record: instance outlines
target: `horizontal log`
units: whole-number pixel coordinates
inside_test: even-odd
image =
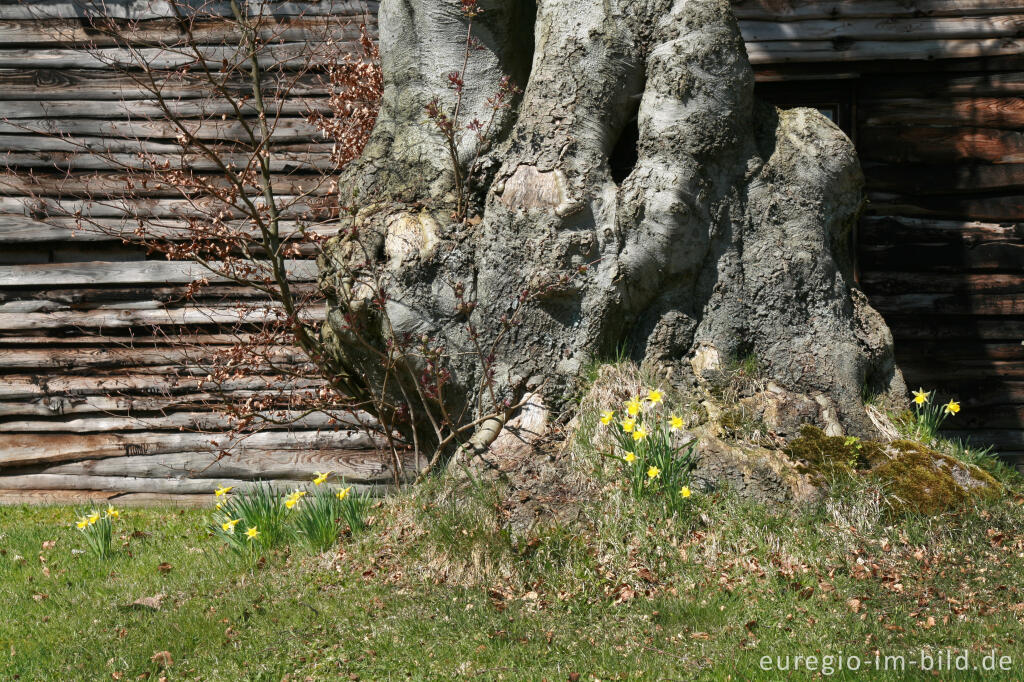
[[[112,218],[91,219],[81,222],[74,218],[51,218],[41,219],[20,215],[0,214],[0,244],[37,245],[44,242],[71,243],[71,249],[84,242],[120,242],[124,240],[137,241],[138,222]],[[184,219],[158,218],[145,222],[146,239],[174,241],[192,238],[195,234]],[[336,222],[318,225],[286,220],[278,223],[279,231],[283,240],[295,239],[304,234],[331,236],[338,232],[339,227]],[[254,238],[259,235],[258,229],[247,222],[224,221],[237,230]]]
[[[970,245],[954,244],[869,244],[861,243],[858,252],[859,266],[865,270],[916,271],[942,271],[951,272],[1007,270],[1013,272],[1020,272],[1024,257],[1024,242],[993,242]]]
[[[165,0],[53,0],[36,0],[30,3],[11,2],[0,5],[0,19],[36,20],[48,18],[86,18],[94,16],[99,12],[104,16],[120,19],[162,19],[175,15],[171,5]],[[375,0],[346,0],[278,1],[269,4],[258,0],[246,0],[252,17],[261,14],[280,16],[375,16],[379,3]],[[201,2],[195,11],[197,16],[233,16],[229,2]],[[182,13],[189,17],[190,5],[179,0],[174,3]]]
[[[114,432],[105,434],[0,434],[0,474],[4,468],[21,467],[51,462],[64,462],[76,460],[145,455],[166,455],[185,452],[218,452],[237,444],[228,435],[218,434],[148,432],[124,434]],[[352,435],[345,432],[310,432],[264,431],[247,436],[244,440],[244,449],[255,456],[277,452],[294,451],[313,452],[335,448],[349,449],[344,444],[361,435]]]
[[[972,160],[1003,164],[1024,164],[1024,133],[1016,131],[961,127],[937,128],[922,126],[878,126],[864,132],[858,140],[858,152],[864,160],[904,163],[926,162],[930,163]]]
[[[953,277],[946,273],[928,273],[889,271],[860,271],[859,283],[870,299],[878,295],[896,295],[911,292],[918,294],[931,293],[965,295],[1004,294],[1014,294],[1024,291],[1024,277],[1019,274],[991,274],[959,273]]]
[[[85,69],[30,68],[24,65],[18,68],[0,68],[0,100],[72,100],[117,102],[111,105],[115,110],[121,106],[121,101],[148,100],[155,96],[152,89],[140,84],[126,74],[111,70]],[[280,101],[282,97],[293,98],[325,96],[328,92],[320,75],[306,74],[289,80],[287,93],[269,76],[263,83],[264,96],[269,102]],[[208,87],[195,84],[162,81],[159,86],[161,95],[164,99],[182,98],[208,98],[211,94]],[[215,78],[225,82],[226,90],[240,97],[251,91],[251,85],[239,77],[216,73]]]
[[[858,98],[858,126],[906,125],[915,124],[919,125],[988,127],[993,128],[1024,128],[1024,97],[989,97],[979,96],[938,99],[908,98],[873,100]]]
[[[973,220],[993,222],[1016,222],[1024,220],[1024,195],[1013,193],[1001,195],[964,196],[958,195],[930,196],[898,195],[872,191],[868,193],[869,201],[866,208],[867,215],[875,216],[898,215],[909,217],[934,217],[940,219]]]
[[[91,100],[54,100],[50,99],[0,100],[0,117],[12,121],[48,119],[69,119],[99,117],[106,120],[160,118],[167,117],[165,106],[174,116],[186,119],[225,115],[235,118],[235,110],[232,104],[222,99],[181,99],[169,97],[162,104],[155,99],[136,99],[116,101]],[[288,100],[272,99],[264,104],[275,116],[292,117],[303,117],[310,111],[329,111],[329,100],[321,97],[297,97]],[[245,116],[256,116],[257,112],[251,101],[236,103]]]
[[[226,72],[235,68],[248,70],[248,49],[235,45],[203,45],[190,49],[167,49],[160,47],[127,49],[116,47],[104,47],[86,50],[71,48],[0,48],[0,68],[54,69],[141,70],[168,72],[187,67],[200,69],[205,65],[212,70],[222,67]],[[303,69],[323,65],[325,56],[303,42],[264,44],[258,51],[265,68]]]
[[[58,375],[35,376],[20,374],[5,374],[0,385],[0,401],[16,401],[22,404],[32,401],[65,400],[74,405],[86,398],[120,400],[112,396],[155,396],[162,400],[168,396],[186,396],[216,388],[202,378],[184,376],[152,375],[137,371],[127,375],[92,373],[88,376]],[[283,390],[303,390],[322,386],[321,380],[286,378],[269,375],[254,375],[224,382],[215,387],[222,391],[239,393],[265,391],[269,386]]]
[[[741,20],[772,20],[787,22],[795,20],[870,17],[928,17],[1020,14],[1022,10],[1019,5],[1002,0],[731,0],[733,12]]]
[[[24,172],[29,170],[49,172],[104,171],[115,169],[131,169],[148,172],[165,168],[186,169],[194,172],[211,173],[218,172],[222,164],[233,163],[239,168],[244,167],[253,159],[252,155],[227,153],[217,155],[217,161],[203,155],[171,153],[152,154],[139,149],[134,153],[105,151],[106,141],[93,149],[97,151],[64,151],[0,152],[0,157],[8,168]],[[308,174],[333,171],[336,167],[329,151],[317,151],[312,148],[309,152],[274,151],[268,160],[268,166],[272,173],[299,173]],[[110,146],[125,148],[148,146],[132,140],[114,140]],[[78,139],[73,145],[83,144],[83,140]],[[141,159],[139,153],[146,155]]]
[[[117,263],[93,262],[0,267],[0,287],[33,287],[150,284],[162,285],[171,283],[186,284],[205,276],[212,282],[225,282],[226,278],[217,276],[198,264],[182,261],[153,261]],[[313,261],[295,260],[286,262],[290,279],[301,281],[316,281],[317,267]]]
[[[207,410],[203,411],[173,412],[166,414],[138,414],[127,416],[95,415],[89,416],[56,416],[50,419],[14,419],[0,421],[0,433],[102,433],[115,431],[123,433],[135,431],[183,431],[204,433],[229,431],[234,424],[231,420],[219,412]],[[319,412],[306,415],[296,411],[283,410],[260,414],[277,422],[293,421],[287,428],[307,430],[320,429],[327,431],[339,429],[345,424],[351,425],[353,420],[342,412],[335,419]],[[268,424],[267,430],[287,427]],[[261,423],[258,416],[254,423]]]
[[[16,490],[0,487],[0,505],[50,505],[73,506],[85,506],[98,504],[104,506],[112,501],[119,494],[114,491],[45,490]],[[198,507],[200,499],[210,497],[207,495],[182,496],[188,499],[194,498]],[[0,484],[4,478],[0,476]]]
[[[167,348],[117,348],[99,347],[40,349],[6,348],[0,349],[0,370],[21,372],[35,370],[62,370],[71,373],[101,369],[137,369],[146,368],[146,372],[155,373],[157,367],[176,368],[198,375],[205,375],[209,373],[206,363],[210,362],[214,353],[225,348],[211,348],[174,346]],[[276,365],[283,367],[293,366],[304,362],[302,354],[294,349],[280,348],[271,356]],[[261,367],[253,371],[269,372],[270,367]]]
[[[114,147],[112,141],[79,140],[53,136],[77,136],[112,137],[134,142],[138,151],[137,139],[156,138],[174,140],[185,131],[198,140],[247,142],[250,138],[245,126],[237,120],[216,118],[196,119],[181,119],[176,123],[157,117],[147,120],[140,115],[130,120],[107,120],[84,118],[56,118],[22,119],[6,122],[0,119],[0,149],[15,151],[42,149],[58,151],[68,151],[92,149],[115,151],[123,151],[122,147]],[[281,118],[269,120],[272,140],[315,141],[323,138],[318,129],[304,118]],[[179,149],[176,144],[163,146],[147,145],[146,150],[155,153],[173,153]],[[247,121],[249,131],[257,132],[256,120]],[[37,147],[48,140],[49,147]]]
[[[1024,381],[1024,361],[997,361],[985,359],[962,359],[955,363],[942,362],[941,358],[914,358],[902,357],[899,361],[901,367],[909,377],[922,375],[941,376],[945,381],[952,382],[972,381],[985,382],[1004,380]]]
[[[878,164],[864,163],[864,169],[868,190],[897,194],[912,194],[929,195],[953,193],[970,193],[975,194],[988,191],[1024,190],[1024,164],[990,164],[986,162],[969,162],[965,163],[908,163]]]
[[[61,311],[38,313],[0,313],[0,329],[6,330],[73,329],[121,329],[141,327],[199,325],[259,325],[265,321],[272,310],[284,310],[280,304],[259,303],[255,309],[250,306],[190,306],[185,308],[140,310],[126,309],[115,310]],[[324,319],[326,312],[322,305],[304,310],[299,318],[310,322]],[[0,366],[4,366],[4,351],[0,351]]]
[[[937,73],[933,71],[915,74],[911,79],[905,74],[864,74],[858,93],[858,105],[863,100],[868,107],[897,98],[914,98],[926,101],[944,97],[955,97],[974,98],[985,97],[998,98],[1024,95],[1024,74],[1012,72],[1007,73],[991,72],[978,75],[965,75],[946,73]]]
[[[167,198],[180,199],[189,194],[199,200],[198,192],[183,192],[173,185],[159,182],[143,182],[143,178],[130,178],[127,171],[35,174],[30,175],[0,170],[0,194],[15,197],[46,198],[50,197],[88,199],[110,202],[131,201],[146,198]],[[286,174],[272,174],[270,181],[276,194],[287,195],[326,195],[334,192],[333,176],[321,174]],[[214,186],[226,187],[227,183],[220,173],[202,176],[203,181]]]
[[[211,479],[173,479],[114,476],[91,476],[48,474],[28,474],[24,475],[0,475],[0,485],[5,488],[24,489],[36,491],[51,490],[111,491],[117,493],[135,493],[169,495],[205,495],[213,502],[212,489],[218,485],[232,486],[238,493],[256,486],[256,481],[239,479],[220,479],[215,482]],[[264,482],[282,494],[293,491],[297,484],[293,481],[271,481]],[[371,485],[355,482],[353,486],[355,494],[378,491],[388,487],[383,482]],[[107,499],[113,502],[119,498],[113,496]]]
[[[41,466],[17,471],[16,475],[37,474],[48,475],[120,477],[163,479],[194,479],[211,490],[210,479],[299,481],[308,482],[319,472],[331,472],[330,481],[338,483],[343,479],[348,482],[369,484],[393,482],[393,473],[379,453],[363,449],[352,450],[335,449],[313,452],[271,453],[252,453],[242,450],[227,457],[219,458],[216,453],[180,453],[156,456],[130,456]],[[415,462],[410,457],[404,464],[416,471]],[[0,478],[0,487],[12,475],[8,473]]]
[[[890,16],[860,17],[794,20],[781,21],[774,17],[762,20],[745,18],[740,21],[741,32],[746,42],[850,40],[893,41],[918,41],[940,39],[968,39],[1015,38],[1021,35],[1021,14],[1007,15],[937,17],[894,17]]]
[[[1019,243],[1024,237],[1024,225],[1013,223],[1000,224],[977,221],[957,221],[896,216],[865,216],[860,219],[858,230],[858,238],[868,243],[879,243],[883,244],[903,242],[922,244],[934,243],[945,244],[953,243],[969,246],[986,243],[1004,242]]]
[[[982,448],[992,445],[997,452],[1006,451],[1019,451],[1024,450],[1024,430],[1006,429],[963,430],[945,429],[942,432],[943,437],[950,439],[957,438],[966,440]]]
[[[107,17],[96,20],[54,19],[0,19],[0,42],[10,46],[46,46],[107,47],[125,44],[142,45],[177,45],[185,37],[176,19],[152,19],[133,22],[116,22],[112,25]],[[332,38],[337,50],[355,50],[358,46],[359,24],[366,16],[360,12],[356,14],[321,16],[265,17],[258,23],[258,34],[264,40],[323,42]],[[235,20],[222,17],[199,17],[190,23],[191,40],[200,45],[218,44],[224,42],[239,44],[243,37]],[[375,16],[366,26],[372,37],[376,34]]]
[[[24,399],[11,402],[0,398],[0,418],[59,417],[90,415],[140,415],[134,424],[141,426],[148,423],[146,414],[174,412],[198,412],[222,407],[225,401],[242,402],[250,398],[267,396],[273,388],[273,384],[268,382],[263,391],[198,392],[189,394],[154,397],[148,396],[125,396],[121,397],[101,395],[82,397],[51,395],[33,400]],[[53,427],[43,425],[40,430],[44,432]],[[83,432],[80,428],[72,430]],[[41,394],[46,394],[40,389]]]
[[[871,305],[884,315],[889,312],[898,312],[904,314],[969,315],[1024,315],[1024,278],[1020,278],[1019,290],[1014,293],[996,294],[990,293],[970,295],[959,293],[952,294],[934,293],[907,293],[892,295],[875,295],[871,297]],[[1020,353],[1021,359],[1024,359],[1024,353]]]
[[[224,218],[244,218],[246,214],[219,200],[208,196],[163,199],[157,198],[131,197],[105,199],[97,196],[87,200],[64,197],[53,198],[25,196],[0,196],[0,214],[25,215],[40,219],[53,218],[66,218],[80,215],[90,218],[122,218],[133,219],[199,217],[207,217],[223,213]],[[279,194],[275,196],[282,218],[287,219],[300,218],[313,221],[324,220],[337,216],[337,196],[303,196]],[[252,196],[249,201],[262,210],[267,205],[263,198]]]
[[[783,41],[747,42],[746,47],[751,64],[846,62],[869,60],[912,60],[927,61],[943,59],[962,59],[1002,55],[1018,55],[1024,52],[1024,40],[1010,38],[995,38],[991,39],[959,39],[908,41],[855,40],[817,41]]]
[[[894,312],[887,315],[886,320],[894,336],[898,349],[901,342],[909,340],[930,340],[938,338],[946,339],[951,342],[962,341],[993,341],[1020,342],[1024,337],[1024,319],[1016,318],[987,318],[975,316],[964,317],[908,316]]]

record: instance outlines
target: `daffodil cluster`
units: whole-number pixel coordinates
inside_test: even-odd
[[[960,403],[953,399],[941,405],[933,401],[935,391],[925,391],[922,387],[912,392],[912,401],[914,412],[914,435],[921,440],[930,441],[936,437],[941,426],[947,417],[957,415],[961,409]]]
[[[370,502],[366,495],[352,495],[353,486],[345,486],[334,489],[326,484],[332,472],[317,472],[311,481],[312,486],[296,489],[284,496],[265,483],[259,483],[237,494],[232,494],[233,486],[223,485],[215,489],[216,510],[211,531],[226,542],[236,553],[249,557],[256,557],[265,549],[292,537],[298,537],[321,549],[326,549],[335,543],[345,525],[354,533],[366,528],[365,516]]]
[[[113,521],[120,520],[120,511],[109,504],[105,511],[93,510],[86,514],[82,514],[76,522],[76,527],[83,533],[91,553],[99,559],[106,559],[111,553]]]
[[[621,462],[626,478],[637,498],[653,492],[668,495],[675,502],[689,498],[691,494],[688,482],[694,448],[694,442],[683,442],[684,419],[667,411],[664,402],[664,394],[658,389],[651,389],[645,397],[632,397],[620,411],[606,410],[601,413],[601,424],[612,432],[616,445],[611,457]]]

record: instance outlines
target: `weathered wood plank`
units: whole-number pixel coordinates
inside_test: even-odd
[[[978,193],[990,191],[1024,190],[1024,164],[990,164],[986,162],[968,162],[964,163],[923,163],[863,164],[868,190],[898,194],[930,195],[952,193]]]
[[[160,0],[60,0],[35,0],[31,3],[7,2],[0,4],[0,18],[38,20],[46,18],[86,18],[98,15],[122,19],[161,19],[175,15],[170,4]],[[379,2],[375,0],[327,0],[262,2],[262,0],[245,0],[254,16],[261,11],[274,16],[376,16]],[[216,15],[233,16],[229,2],[201,2],[197,11],[198,16]],[[176,2],[183,13],[188,11],[189,3]]]
[[[15,151],[32,151],[37,150],[68,151],[94,149],[100,150],[121,151],[122,147],[116,146],[114,141],[95,140],[91,137],[108,137],[134,144],[138,151],[137,139],[154,138],[175,140],[184,130],[199,140],[248,142],[249,138],[244,126],[236,120],[222,120],[218,117],[202,119],[183,119],[179,121],[180,127],[169,121],[156,118],[147,120],[140,115],[131,120],[106,120],[87,118],[58,118],[22,119],[6,122],[0,120],[0,149]],[[302,118],[280,118],[270,121],[273,140],[311,141],[324,140],[317,128]],[[149,144],[144,150],[153,153],[174,153],[179,147],[173,144],[160,146]],[[254,118],[249,125],[249,130],[256,130]],[[52,146],[37,147],[48,139]],[[78,143],[78,135],[87,138]],[[74,136],[69,139],[53,136]]]
[[[953,162],[971,159],[1001,164],[1024,164],[1024,133],[1017,131],[964,127],[890,126],[877,126],[861,132],[858,141],[858,151],[864,160],[903,163],[926,162],[930,163]]]
[[[105,199],[96,196],[89,200],[60,197],[55,198],[24,196],[0,196],[0,214],[25,215],[40,218],[66,218],[79,214],[91,218],[172,218],[209,216],[212,212],[217,213],[224,212],[225,218],[244,218],[244,214],[231,208],[222,201],[209,197],[173,198],[169,199],[134,197]],[[282,216],[286,219],[300,218],[313,221],[325,220],[337,216],[337,196],[301,196],[281,194],[277,198]],[[253,204],[260,208],[266,207],[265,201],[258,197],[250,197]]]
[[[0,214],[0,244],[10,244],[37,245],[44,242],[68,243],[72,248],[83,242],[120,242],[126,239],[133,239],[139,223],[122,219],[92,219],[80,226],[75,218],[49,218],[42,220],[22,215]],[[169,219],[146,221],[146,232],[148,237],[172,241],[191,238],[193,234],[183,219]],[[308,223],[287,220],[279,222],[279,229],[283,240],[297,238],[302,232],[328,236],[336,234],[339,228],[337,224],[308,225]],[[225,221],[230,225],[254,237],[258,236],[258,229],[244,224]]]
[[[939,99],[911,98],[899,98],[876,100],[858,98],[858,124],[864,126],[919,124],[924,125],[949,126],[965,125],[971,127],[1014,128],[1024,127],[1024,97],[989,97],[980,96]]]
[[[74,404],[86,398],[120,400],[114,396],[153,396],[161,400],[168,396],[187,396],[211,389],[204,377],[174,376],[146,373],[139,369],[130,374],[104,374],[96,371],[87,376],[6,374],[0,382],[0,401],[15,401],[20,402],[54,400],[65,400]],[[224,382],[219,387],[222,391],[233,392],[264,391],[269,385],[288,390],[301,390],[320,386],[323,382],[310,379],[298,379],[267,375],[256,375]]]
[[[955,272],[1005,270],[1018,273],[1024,260],[1024,243],[996,242],[992,243],[979,243],[969,246],[958,244],[860,244],[858,255],[860,266],[866,270],[931,271]]]
[[[79,348],[35,349],[0,349],[0,369],[21,372],[32,370],[62,370],[69,373],[76,373],[101,369],[144,369],[148,373],[156,373],[156,368],[178,368],[182,371],[197,374],[209,373],[202,363],[210,361],[217,348],[187,348],[180,345],[162,348],[92,347]],[[292,348],[281,348],[273,357],[278,365],[288,366],[304,362],[301,353]],[[269,372],[270,367],[264,367],[260,371]]]
[[[228,401],[243,401],[251,397],[265,395],[274,385],[268,382],[263,391],[232,391],[223,393],[201,392],[163,397],[141,396],[126,396],[120,397],[103,395],[74,398],[70,396],[51,395],[33,400],[23,399],[15,401],[9,401],[0,396],[0,417],[6,418],[17,417],[65,417],[73,415],[106,415],[131,414],[140,415],[137,425],[148,423],[143,415],[164,412],[180,414],[184,412],[200,412]],[[41,431],[51,430],[51,426],[43,425]],[[41,395],[46,393],[39,389]]]
[[[212,282],[230,281],[225,278],[213,275],[209,270],[193,262],[152,260],[153,261],[117,263],[94,262],[0,267],[0,287],[32,287],[77,286],[188,283],[205,276]],[[314,261],[292,260],[286,263],[290,279],[305,281],[316,281],[317,267]]]
[[[340,482],[341,477],[350,482],[371,483],[386,483],[393,480],[392,470],[385,466],[379,454],[372,450],[362,449],[348,450],[334,449],[323,451],[268,453],[255,454],[244,451],[220,459],[215,453],[178,453],[155,456],[130,456],[107,459],[98,459],[36,467],[32,471],[20,470],[16,475],[30,473],[81,476],[121,476],[145,478],[176,478],[207,479],[205,485],[209,486],[209,479],[310,481],[319,472],[331,472],[331,481]],[[405,463],[410,469],[417,470],[411,458]],[[0,485],[5,485],[6,476],[0,478]]]
[[[165,109],[156,99],[142,99],[109,101],[99,100],[58,100],[48,99],[0,100],[0,117],[15,122],[26,120],[56,119],[101,118],[105,120],[159,118],[166,117]],[[223,100],[195,99],[181,99],[170,97],[163,103],[175,116],[185,119],[236,114],[231,104]],[[275,117],[304,117],[310,110],[329,111],[329,101],[322,97],[297,97],[289,100],[271,100],[265,104]],[[236,103],[245,116],[257,116],[254,105],[249,101]]]
[[[183,198],[183,193],[173,185],[156,182],[141,186],[137,183],[128,181],[127,171],[35,174],[30,175],[0,170],[0,194],[19,197],[41,197],[95,199],[112,203],[116,201],[135,201],[141,198]],[[319,174],[275,174],[270,178],[273,189],[283,195],[327,195],[334,192],[332,177]],[[220,174],[202,176],[203,182],[213,186],[226,187],[227,183]],[[199,199],[197,191],[191,194]]]
[[[119,494],[113,491],[44,490],[14,490],[0,487],[0,505],[60,505],[64,506],[75,505],[106,504]],[[197,507],[202,497],[204,502],[208,499],[208,495],[195,495],[188,497],[196,499]],[[0,477],[0,484],[4,479]]]
[[[88,490],[111,491],[115,493],[134,493],[188,495],[206,495],[212,497],[212,491],[218,485],[232,486],[238,493],[258,484],[249,479],[192,479],[128,477],[124,476],[95,476],[48,474],[0,475],[0,483],[7,488],[34,490]],[[295,488],[295,481],[272,481],[266,483],[281,493],[289,492]],[[358,493],[385,485],[383,480],[378,484],[369,485],[353,481],[354,492]]]
[[[1023,11],[1018,4],[1004,0],[730,0],[734,13],[740,20],[773,20],[783,22],[808,19],[831,19],[865,17],[929,17],[1019,14]]]
[[[12,330],[86,328],[103,329],[119,329],[140,327],[198,325],[254,325],[263,323],[272,309],[281,309],[280,305],[267,302],[258,304],[258,309],[231,305],[221,306],[193,306],[171,309],[134,310],[130,309],[107,310],[71,311],[64,310],[44,313],[0,313],[0,329]],[[302,311],[302,319],[308,321],[323,320],[326,313],[322,306]],[[3,351],[0,351],[0,366],[3,366]]]
[[[1013,193],[1004,195],[976,196],[960,196],[956,195],[928,196],[898,195],[878,192],[868,192],[869,202],[865,211],[870,215],[904,215],[910,217],[920,217],[931,216],[936,218],[969,220],[973,219],[997,222],[1009,222],[1024,221],[1024,195]]]
[[[1024,430],[1003,429],[997,430],[993,429],[975,430],[962,430],[944,429],[943,436],[949,438],[962,438],[982,447],[993,445],[998,453],[1004,450],[1013,451],[1019,451],[1024,450]]]
[[[871,298],[877,295],[895,295],[911,292],[918,294],[932,293],[966,295],[1001,294],[1011,294],[1024,291],[1024,281],[1020,274],[993,274],[959,273],[955,276],[951,276],[947,273],[931,273],[879,271],[861,271],[859,279],[860,285]]]
[[[1018,15],[963,16],[947,17],[905,17],[897,19],[891,16],[835,18],[780,21],[776,18],[760,20],[747,19],[740,21],[740,28],[745,41],[760,43],[770,41],[868,40],[875,41],[918,41],[938,39],[966,39],[1015,38],[1021,35],[1022,18]]]
[[[999,294],[988,293],[971,295],[960,293],[921,293],[917,292],[892,295],[871,295],[871,304],[884,315],[889,312],[897,312],[905,314],[970,315],[1024,315],[1024,281],[1018,292]],[[1023,352],[1020,359],[1024,359]]]
[[[755,65],[779,63],[850,62],[865,60],[915,60],[962,59],[1002,55],[1018,55],[1024,52],[1024,41],[1011,38],[996,38],[992,39],[963,39],[908,41],[882,41],[878,40],[790,41],[747,42],[746,46],[750,62]]]
[[[122,101],[147,100],[155,96],[152,90],[142,86],[126,74],[97,69],[23,68],[0,68],[0,100],[66,100],[78,98],[84,101],[107,101],[119,108]],[[289,80],[288,97],[310,97],[323,96],[328,92],[322,81],[322,77],[316,74],[307,74]],[[164,99],[209,97],[209,91],[195,84],[160,83],[160,92]],[[226,81],[225,88],[239,96],[251,91],[251,86],[242,81],[241,77],[233,79],[222,74],[214,74],[218,79]],[[282,85],[269,76],[262,85],[268,101],[279,101],[283,95]]]
[[[165,432],[121,434],[116,432],[104,434],[0,434],[0,473],[5,468],[20,467],[50,462],[62,462],[93,458],[122,457],[132,455],[167,455],[175,453],[218,451],[228,448],[234,443],[229,437],[221,434],[172,433]],[[363,447],[367,437],[359,432],[309,432],[266,431],[246,436],[244,449],[254,457],[277,452],[293,451],[316,452],[340,448],[346,450]]]
[[[134,22],[115,21],[112,28],[109,18],[97,21],[69,19],[0,19],[0,42],[10,46],[45,46],[106,47],[125,44],[156,46],[177,44],[185,35],[176,19],[151,19]],[[258,33],[263,40],[271,40],[323,42],[331,38],[339,51],[354,49],[358,44],[360,20],[367,17],[360,13],[323,16],[265,17],[258,23]],[[239,43],[242,37],[236,21],[226,18],[201,17],[190,23],[191,38],[198,44]],[[372,37],[376,35],[376,22],[374,17],[366,25]]]
[[[972,246],[983,243],[1004,242],[1019,243],[1024,237],[1024,226],[1014,223],[989,223],[978,221],[959,221],[919,218],[900,216],[863,216],[860,221],[858,237],[868,244],[877,243],[911,242],[916,243],[954,243]]]
[[[168,49],[161,47],[126,49],[117,47],[105,47],[87,50],[71,48],[0,48],[0,68],[55,69],[94,69],[99,70],[140,69],[144,67],[157,71],[171,71],[185,67],[198,67],[205,63],[213,70],[227,62],[226,71],[236,68],[247,68],[247,49],[236,45],[202,45],[187,49]],[[266,67],[290,69],[302,69],[324,63],[324,55],[311,50],[304,42],[264,44],[258,52]]]
[[[950,342],[971,341],[994,341],[1019,342],[1024,336],[1024,319],[1008,317],[993,318],[977,317],[962,317],[910,316],[892,312],[885,318],[896,340],[897,350],[903,340],[932,340],[938,338],[946,339]]]
[[[206,433],[217,432],[221,433],[229,431],[234,423],[221,413],[206,411],[175,411],[165,415],[157,414],[139,414],[127,416],[96,415],[90,416],[74,416],[70,419],[65,416],[57,416],[50,419],[17,419],[0,421],[0,433],[103,433],[114,431],[125,433],[137,431],[157,431],[164,430]],[[341,413],[337,421],[321,413],[304,415],[300,412],[281,409],[280,413],[263,413],[269,418],[279,421],[295,420],[289,428],[306,430],[319,429],[326,431],[341,429],[342,424],[351,424],[352,420]],[[268,425],[268,430],[286,428],[282,426]]]
[[[155,153],[145,150],[153,143],[128,140],[113,140],[109,146],[106,139],[100,141],[88,151],[83,151],[77,146],[88,143],[82,138],[76,138],[73,144],[74,150],[62,151],[4,152],[0,148],[0,160],[9,167],[25,172],[30,170],[48,172],[106,171],[113,168],[151,171],[156,168],[184,169],[202,173],[219,172],[221,163],[233,163],[240,168],[245,167],[254,158],[250,155],[230,153],[218,154],[217,162],[203,155],[181,154],[177,151],[166,153]],[[335,167],[329,150],[317,151],[317,147],[312,146],[307,152],[285,151],[275,151],[268,160],[268,166],[273,173],[312,173],[316,171],[331,171]],[[109,151],[109,147],[127,148],[136,147],[135,153]],[[59,146],[62,142],[40,137],[45,142],[39,146]],[[146,158],[139,158],[140,153],[146,154]],[[159,144],[165,148],[173,145]]]

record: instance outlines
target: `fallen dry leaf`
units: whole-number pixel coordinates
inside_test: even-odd
[[[156,610],[161,609],[161,603],[165,596],[162,592],[151,597],[143,597],[136,600],[131,605]]]
[[[862,607],[862,603],[860,599],[852,598],[848,599],[846,603],[849,608],[855,613],[859,612]]]
[[[170,572],[173,567],[170,563],[162,562],[157,566],[157,570],[161,573],[165,574]]]
[[[54,548],[56,544],[56,540],[51,540],[47,541],[42,542],[42,550],[46,550]]]
[[[173,659],[171,653],[168,651],[162,651],[154,653],[150,660],[163,667],[169,667],[173,665]]]

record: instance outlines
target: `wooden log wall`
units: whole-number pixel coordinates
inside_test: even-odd
[[[960,398],[964,411],[947,422],[954,435],[993,447],[1005,457],[1024,464],[1024,101],[1024,3],[1011,0],[733,0],[763,96],[783,106],[806,105],[828,109],[856,143],[866,177],[869,203],[856,235],[860,284],[894,331],[897,358],[910,384]]]
[[[196,334],[210,347],[229,342],[218,325],[232,320],[232,305],[252,295],[226,283],[216,283],[197,307],[178,302],[193,273],[187,264],[154,260],[113,240],[72,233],[72,223],[39,218],[77,205],[66,193],[88,187],[116,189],[121,181],[102,156],[52,137],[26,134],[24,122],[42,122],[80,142],[129,156],[138,149],[137,135],[157,154],[168,141],[167,131],[138,117],[156,111],[144,92],[100,60],[83,59],[73,41],[93,37],[79,20],[82,4],[66,0],[27,3],[0,0],[0,159],[51,184],[44,198],[30,202],[16,180],[0,189],[0,501],[82,500],[203,502],[213,484],[271,478],[287,482],[328,468],[371,487],[389,477],[359,432],[309,420],[298,429],[265,432],[250,440],[230,458],[216,461],[218,417],[208,409],[192,357],[173,342],[178,331]],[[1024,459],[1024,207],[1024,75],[1021,71],[1023,5],[1005,0],[733,0],[762,96],[781,104],[825,108],[858,144],[867,177],[870,203],[857,235],[860,282],[894,329],[899,359],[911,383],[957,395],[965,408],[956,419],[963,435],[994,444],[1004,455]],[[313,35],[328,22],[365,21],[374,28],[376,1],[273,3],[286,28],[284,49]],[[295,160],[285,160],[279,171],[294,174],[305,163],[326,163],[329,151],[300,119],[309,99],[323,94],[312,81],[300,87],[282,131],[292,137]],[[143,28],[157,35],[169,29],[160,0],[123,0],[107,3],[109,13],[143,19]],[[153,190],[130,210],[163,217],[171,234],[186,205],[172,196]],[[298,285],[312,285],[313,263],[297,260],[292,267]],[[254,376],[231,387],[241,399],[265,384]],[[91,209],[98,218],[116,225],[121,211],[111,206]],[[212,44],[220,40],[217,25],[204,28]],[[189,93],[178,104],[188,114]],[[55,162],[67,171],[52,175]],[[56,27],[66,40],[53,40]]]
[[[126,201],[87,206],[76,198],[84,191],[117,193],[125,183],[108,158],[130,162],[142,146],[153,154],[173,153],[175,131],[155,118],[160,112],[148,93],[110,64],[127,61],[127,55],[81,18],[88,3],[56,1],[22,3],[0,0],[0,163],[18,172],[0,183],[0,502],[91,499],[203,503],[218,484],[243,485],[258,478],[289,486],[329,470],[362,487],[379,488],[391,484],[392,473],[374,452],[370,438],[353,424],[330,424],[324,418],[306,417],[291,429],[267,430],[249,438],[226,458],[218,458],[225,421],[209,405],[220,398],[199,382],[204,375],[201,348],[214,349],[232,343],[227,327],[238,321],[237,305],[254,300],[255,294],[228,282],[213,282],[193,305],[181,303],[188,283],[204,272],[188,263],[151,259],[112,236],[76,231],[73,219],[59,217],[82,207],[108,228],[120,228],[125,212],[156,217],[169,238],[180,232],[190,206],[171,191],[152,187]],[[330,32],[340,37],[341,49],[352,49],[361,21],[375,29],[377,3],[348,0],[273,3],[280,43],[273,46],[279,58]],[[330,147],[303,118],[327,94],[317,78],[303,79],[284,108],[274,139],[289,151],[275,156],[278,187],[284,192],[316,176],[303,171],[329,167]],[[141,20],[139,35],[168,40],[175,29],[167,6],[149,0],[105,2],[109,15]],[[191,91],[168,93],[181,117],[215,113]],[[279,379],[256,375],[228,386],[230,400],[243,400]],[[225,24],[210,20],[195,28],[209,51],[224,50]],[[298,288],[315,286],[315,262],[299,258],[291,263],[292,278]],[[238,126],[205,122],[196,135],[211,140],[230,139]],[[105,52],[102,59],[75,48],[87,40]],[[281,348],[280,363],[300,360],[295,352]],[[64,136],[32,134],[27,127]],[[193,170],[210,170],[198,159]]]

